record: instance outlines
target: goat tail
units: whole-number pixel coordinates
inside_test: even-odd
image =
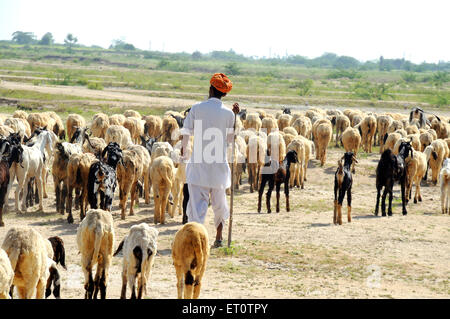
[[[195,269],[198,265],[202,265],[205,257],[203,252],[206,251],[206,246],[207,244],[204,239],[198,236],[194,237],[196,238],[193,238],[191,243],[193,248],[194,254],[194,260],[191,262],[190,269]]]
[[[386,133],[383,138],[383,144],[385,144],[388,137],[388,133]]]
[[[81,174],[81,172],[80,167],[77,167],[76,176],[76,184],[78,185],[82,184],[83,180]]]
[[[12,249],[12,250],[8,255],[13,271],[15,271],[17,264],[21,254],[21,249]]]
[[[91,265],[95,265],[97,262],[101,246],[103,236],[104,232],[102,225],[98,225],[95,229],[94,232],[95,236],[94,245],[94,250],[92,258]]]
[[[113,255],[113,256],[117,256],[120,252],[121,250],[122,252],[123,247],[126,237],[120,242],[120,243],[118,247]]]

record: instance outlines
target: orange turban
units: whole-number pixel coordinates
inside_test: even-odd
[[[227,93],[231,91],[232,87],[232,83],[228,77],[225,74],[221,73],[215,73],[212,77],[210,81],[210,84],[218,90],[223,93]]]

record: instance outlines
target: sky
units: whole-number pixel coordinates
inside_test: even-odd
[[[313,58],[328,52],[350,56],[362,61],[378,59],[381,55],[385,58],[404,58],[415,63],[427,62],[450,61],[450,20],[448,15],[450,11],[450,0],[407,1],[399,0],[333,0],[289,1],[285,0],[259,1],[245,0],[209,1],[201,0],[180,1],[170,0],[130,0],[124,1],[108,0],[0,0],[0,40],[10,40],[13,32],[18,31],[33,32],[39,39],[47,32],[51,32],[58,43],[62,43],[66,35],[70,33],[77,37],[79,43],[87,45],[99,45],[106,48],[116,39],[121,39],[141,49],[171,52],[193,52],[197,50],[206,53],[216,50],[232,50],[245,56],[267,57],[297,55]]]

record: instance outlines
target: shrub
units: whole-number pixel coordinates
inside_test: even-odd
[[[103,90],[103,87],[101,83],[95,82],[89,82],[87,86],[88,89],[99,90]]]
[[[234,75],[238,75],[242,72],[237,64],[238,63],[231,62],[225,65],[225,71],[227,74]]]

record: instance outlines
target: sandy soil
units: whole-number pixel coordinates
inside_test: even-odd
[[[227,249],[212,249],[200,298],[445,298],[450,296],[449,274],[450,260],[450,216],[441,214],[438,186],[422,186],[423,203],[408,205],[409,214],[402,217],[399,196],[399,186],[395,185],[394,212],[393,217],[375,217],[373,213],[375,202],[375,171],[379,154],[360,155],[360,163],[354,176],[353,199],[353,221],[348,224],[345,218],[342,226],[332,225],[333,203],[332,188],[337,159],[342,155],[342,150],[330,147],[326,165],[321,169],[316,160],[311,161],[304,190],[293,189],[291,193],[291,212],[286,212],[282,195],[281,213],[256,213],[257,193],[250,194],[246,177],[240,190],[236,191],[233,227],[233,255],[227,254]],[[68,271],[61,269],[63,298],[82,298],[84,294],[80,259],[76,245],[76,231],[79,223],[78,212],[74,212],[75,224],[67,225],[66,216],[56,214],[52,180],[50,176],[48,190],[49,198],[44,199],[45,213],[36,213],[37,206],[30,208],[28,213],[19,215],[14,212],[5,214],[6,227],[0,229],[0,241],[11,226],[26,225],[34,227],[47,237],[54,235],[61,236],[65,241]],[[167,217],[167,224],[155,226],[159,232],[159,248],[148,290],[148,298],[176,298],[176,278],[171,256],[171,244],[175,233],[181,226],[181,216],[175,215],[174,219]],[[153,199],[150,205],[144,205],[142,198],[136,215],[121,221],[117,196],[112,213],[114,218],[116,235],[115,249],[132,225],[143,222],[153,225]],[[110,271],[107,294],[107,298],[119,298],[121,281],[121,257],[115,257]],[[209,232],[212,244],[214,235],[213,214],[210,208],[205,224]],[[8,204],[14,208],[12,193]],[[271,201],[274,208],[275,200],[274,193]]]

